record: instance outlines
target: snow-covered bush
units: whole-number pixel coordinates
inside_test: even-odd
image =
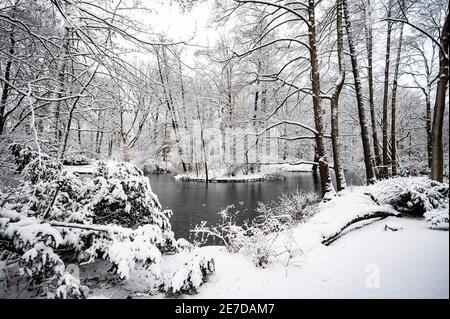
[[[67,299],[68,297],[85,298],[88,294],[89,290],[87,287],[80,284],[80,280],[67,272],[64,272],[60,279],[59,278],[58,287],[55,293],[49,292],[49,296],[53,298],[63,299]]]
[[[225,176],[232,177],[236,176],[237,175],[242,173],[243,171],[243,165],[237,164],[227,164],[225,170]]]
[[[8,136],[0,136],[0,192],[5,189],[12,187],[16,187],[20,184],[20,180],[15,173],[15,168],[14,158],[11,153],[9,148],[11,142]]]
[[[416,158],[409,160],[401,165],[398,170],[398,175],[403,177],[416,176],[429,176],[431,171],[429,167],[428,166],[428,161],[423,159],[423,157],[419,158]]]
[[[441,229],[449,229],[449,212],[448,207],[447,205],[447,209],[434,209],[425,213],[424,216],[426,221],[430,226],[430,228]]]
[[[93,189],[89,208],[94,212],[94,222],[100,224],[118,224],[127,227],[136,227],[143,224],[150,224],[157,225],[161,230],[164,241],[160,247],[162,249],[173,250],[175,246],[175,242],[169,219],[172,213],[170,210],[162,210],[161,206],[155,194],[152,192],[149,180],[140,169],[130,163],[116,162],[112,162],[104,163],[100,162],[98,169],[93,180]]]
[[[61,172],[62,168],[62,164],[43,153],[39,153],[28,147],[24,147],[20,144],[11,144],[9,148],[14,158],[17,173],[23,173],[25,181],[30,182],[34,184],[41,181],[48,181],[56,179]]]
[[[238,217],[241,212],[235,209],[235,205],[231,205],[219,212],[220,220],[218,224],[208,226],[206,222],[201,223],[193,229],[194,239],[200,244],[205,243],[210,239],[219,240],[219,243],[224,245],[227,250],[232,253],[240,252],[252,259],[256,266],[260,267],[264,267],[272,262],[275,257],[276,253],[274,248],[273,241],[279,233],[289,231],[293,223],[293,217],[275,210],[270,212],[269,208],[263,211],[258,211],[263,214],[253,222],[246,221],[239,223]],[[311,200],[314,197],[310,196]]]
[[[238,217],[241,212],[235,209],[235,205],[229,205],[218,213],[220,217],[220,221],[215,225],[209,225],[204,221],[197,225],[195,227],[192,231],[195,241],[199,244],[203,244],[211,239],[214,241],[219,240],[220,244],[223,244],[229,252],[236,252],[240,250],[249,233],[249,225],[245,222],[238,226]]]
[[[87,165],[91,163],[92,161],[90,158],[85,155],[81,153],[73,153],[65,156],[62,162],[65,165]]]
[[[269,235],[274,233],[268,233],[266,229],[259,227],[251,227],[248,233],[250,233],[241,243],[241,247],[240,251],[245,255],[251,258],[251,259],[257,267],[264,267],[272,262],[275,254],[273,243]]]
[[[315,204],[320,201],[320,197],[314,193],[306,193],[298,190],[289,194],[283,193],[278,200],[266,204],[261,202],[258,203],[257,211],[260,215],[256,220],[277,219],[283,224],[295,222],[302,222],[306,220],[315,213]]]
[[[401,212],[421,216],[425,213],[435,209],[446,209],[448,206],[449,189],[448,184],[431,180],[425,177],[421,178],[398,178],[382,181],[369,188],[371,195],[377,200],[379,204],[390,204],[397,210]]]
[[[215,264],[213,259],[199,255],[195,255],[192,259],[187,262],[177,271],[173,275],[168,282],[164,285],[163,289],[168,296],[176,296],[182,294],[197,294],[199,288],[215,270]]]
[[[111,270],[122,279],[128,278],[131,271],[137,267],[143,267],[152,272],[155,277],[160,276],[161,254],[165,252],[175,252],[179,249],[186,249],[189,245],[183,240],[175,241],[169,220],[171,211],[163,211],[157,197],[151,190],[148,178],[134,165],[126,163],[101,163],[93,179],[81,180],[75,175],[63,169],[63,165],[44,154],[39,154],[28,148],[16,144],[10,148],[16,159],[17,172],[23,174],[23,182],[19,187],[0,194],[0,251],[8,253],[0,255],[0,262],[13,256],[17,259],[21,272],[29,281],[29,286],[36,289],[48,298],[84,298],[88,292],[88,288],[82,285],[79,279],[72,276],[66,271],[66,263],[92,263],[98,258],[109,261],[112,266]]]

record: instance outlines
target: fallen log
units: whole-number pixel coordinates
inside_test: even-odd
[[[323,239],[321,243],[327,246],[329,245],[339,238],[344,230],[356,223],[361,221],[368,220],[376,218],[380,218],[380,220],[391,216],[398,216],[400,215],[396,212],[384,211],[378,211],[374,212],[369,212],[361,216],[359,216],[353,219],[342,227],[341,226],[340,230],[329,236]]]

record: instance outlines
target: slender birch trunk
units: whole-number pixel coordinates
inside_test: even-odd
[[[389,151],[388,140],[388,99],[389,83],[390,61],[391,31],[392,33],[392,21],[388,19],[387,25],[386,42],[385,63],[384,76],[383,111],[382,125],[383,145],[383,152],[381,176],[383,178],[388,178],[388,155]],[[394,0],[389,0],[387,18],[390,19],[392,11],[392,1]]]
[[[372,139],[375,157],[375,161],[376,167],[375,171],[378,177],[380,168],[382,163],[381,158],[381,154],[379,146],[379,140],[377,130],[376,116],[374,96],[373,64],[373,36],[371,6],[371,0],[368,0],[367,5],[368,9],[365,10],[366,20],[365,28],[366,38],[366,43],[368,66],[368,75],[369,97],[369,103],[371,119],[372,133]]]
[[[376,179],[374,173],[371,148],[369,140],[369,133],[366,121],[366,117],[364,103],[362,95],[362,88],[358,64],[351,26],[351,21],[350,21],[347,3],[347,0],[342,0],[343,10],[344,15],[346,23],[347,38],[349,47],[352,66],[355,87],[359,120],[361,131],[361,137],[363,146],[364,158],[366,173],[367,183],[370,184],[374,183]]]
[[[394,74],[393,81],[392,93],[391,110],[391,152],[392,161],[391,159],[392,171],[392,177],[397,175],[397,151],[396,128],[396,124],[397,92],[398,86],[399,68],[400,64],[403,38],[403,32],[404,24],[400,24],[400,30],[399,41],[397,49],[396,61]]]
[[[346,74],[343,59],[343,36],[342,13],[342,0],[337,0],[336,3],[337,15],[336,19],[337,37],[338,60],[339,70],[339,77],[335,85],[331,100],[331,126],[332,148],[334,164],[334,169],[336,177],[336,182],[337,190],[340,191],[346,188],[346,183],[341,162],[340,151],[339,134],[338,115],[339,97],[344,84]]]
[[[157,61],[160,78],[163,89],[166,104],[169,112],[171,116],[171,122],[175,137],[175,141],[178,148],[178,154],[179,154],[183,170],[183,172],[187,172],[187,166],[183,159],[183,151],[181,146],[180,141],[178,129],[178,125],[176,121],[176,115],[175,111],[173,107],[173,100],[171,95],[166,86],[168,81],[167,77],[166,75],[166,79],[163,74],[160,58],[158,53],[157,56]]]

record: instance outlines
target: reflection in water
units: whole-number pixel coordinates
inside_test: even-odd
[[[189,230],[202,221],[207,221],[210,225],[219,221],[218,211],[229,205],[234,205],[241,213],[242,220],[252,220],[256,215],[256,209],[258,201],[266,203],[272,200],[276,200],[283,193],[289,193],[297,190],[320,193],[320,180],[317,173],[290,173],[286,180],[273,180],[265,182],[241,183],[212,183],[208,184],[192,182],[175,181],[170,174],[148,174],[152,188],[157,195],[164,209],[171,209],[174,213],[171,219],[172,228],[177,238],[181,237],[189,238]],[[348,185],[361,185],[361,179],[355,174],[346,174]]]

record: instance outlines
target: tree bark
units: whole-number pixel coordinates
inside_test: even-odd
[[[330,236],[328,236],[322,240],[322,244],[328,246],[341,236],[342,232],[350,226],[358,222],[375,218],[379,218],[383,219],[390,216],[396,216],[398,215],[387,211],[380,211],[378,212],[371,212],[361,216],[355,218],[346,224],[341,227],[337,232]]]
[[[12,26],[9,36],[10,43],[9,52],[10,57],[6,64],[5,69],[4,77],[5,81],[2,89],[2,93],[0,103],[0,135],[3,135],[4,131],[4,127],[6,122],[6,117],[5,113],[6,109],[6,105],[9,94],[10,88],[9,84],[11,73],[11,69],[13,57],[15,53],[15,45],[16,41],[14,36],[14,32],[15,28]],[[14,20],[16,8],[15,4],[12,9],[12,17]]]
[[[441,182],[443,181],[443,140],[442,142],[444,116],[446,104],[445,105],[449,73],[449,17],[448,13],[441,32],[440,41],[442,48],[439,55],[440,59],[439,66],[439,77],[437,85],[436,97],[432,127],[432,156],[431,179]]]
[[[369,102],[371,119],[372,133],[372,139],[375,157],[376,168],[375,171],[379,176],[379,171],[382,163],[381,160],[381,154],[379,146],[379,142],[377,130],[376,115],[375,109],[374,94],[373,67],[373,40],[371,8],[371,0],[368,0],[368,9],[366,12],[365,10],[366,18],[365,30],[366,34],[366,44],[368,64],[368,75],[369,97]]]
[[[335,85],[331,100],[331,130],[332,148],[334,164],[334,169],[336,177],[336,182],[337,190],[340,191],[346,188],[346,183],[341,162],[340,152],[339,133],[338,113],[339,97],[345,81],[345,69],[343,61],[343,36],[342,13],[342,0],[336,0],[337,18],[336,17],[337,38],[338,57],[339,73],[339,77]]]
[[[96,68],[87,82],[83,87],[81,91],[79,96],[77,96],[70,109],[68,115],[67,123],[65,128],[63,140],[63,145],[62,143],[61,149],[59,153],[58,158],[61,159],[64,157],[67,146],[68,140],[70,134],[71,126],[73,118],[73,114],[80,99],[80,95],[84,92],[91,83],[95,76],[99,66],[98,64]],[[78,140],[80,147],[81,145],[81,137],[80,124],[78,120]]]
[[[369,140],[369,134],[366,119],[365,109],[362,94],[362,89],[357,58],[355,46],[353,40],[353,36],[351,28],[351,22],[349,18],[348,6],[347,5],[347,0],[342,0],[343,10],[344,15],[346,23],[347,37],[349,47],[352,66],[355,87],[359,120],[361,131],[361,137],[363,146],[364,158],[366,173],[367,183],[370,184],[374,183],[376,179],[374,173],[372,158],[371,148]]]
[[[184,84],[183,75],[181,62],[181,58],[180,56],[178,61],[179,67],[180,86],[181,91],[182,109],[183,121],[184,129],[187,130],[187,120],[186,105],[185,88]]]
[[[431,83],[427,82],[427,90],[425,94],[426,104],[426,123],[427,145],[427,150],[428,166],[431,170],[432,164],[432,128],[431,107]]]
[[[12,62],[12,57],[7,63],[5,69],[5,73],[4,77],[6,81],[4,84],[0,103],[0,135],[2,135],[4,131],[4,127],[6,122],[6,118],[5,114],[7,101],[9,95],[10,87],[9,85],[11,68]],[[13,32],[11,32],[10,36],[11,46],[9,52],[11,55],[14,54],[14,39]]]
[[[383,159],[381,173],[381,178],[388,178],[388,148],[389,150],[388,141],[388,98],[389,82],[390,60],[390,47],[391,43],[392,21],[388,20],[387,24],[386,45],[385,61],[384,80],[383,106],[382,132],[383,138]],[[390,19],[392,10],[392,0],[389,0],[387,18]]]
[[[206,150],[206,146],[204,136],[203,123],[203,119],[200,113],[200,110],[197,98],[196,97],[196,102],[198,118],[200,122],[201,143],[202,153],[205,175],[205,181],[207,185],[209,182],[209,177],[208,166],[207,159],[208,161]]]
[[[55,139],[57,146],[61,138],[60,122],[61,104],[61,100],[60,100],[63,96],[63,92],[65,88],[65,78],[67,57],[69,52],[69,46],[70,38],[69,31],[68,27],[65,27],[63,42],[60,54],[60,58],[58,66],[57,82],[54,95],[56,101],[53,103],[54,121],[54,129]]]
[[[160,58],[157,52],[157,59],[158,67],[160,78],[164,93],[166,104],[170,113],[171,117],[171,122],[174,133],[177,146],[183,170],[183,172],[187,172],[187,166],[183,159],[183,151],[180,142],[179,134],[178,129],[178,125],[176,121],[176,114],[173,108],[173,101],[171,96],[166,87],[167,84],[164,78]],[[163,49],[163,55],[164,53],[164,47]]]
[[[321,97],[319,68],[317,52],[316,34],[315,15],[315,0],[308,0],[308,20],[309,24],[308,27],[309,31],[308,35],[309,39],[311,71],[311,76],[313,99],[313,104],[315,127],[317,133],[315,136],[317,155],[318,153],[319,170],[321,182],[322,195],[325,196],[330,192],[334,192],[329,169],[328,162],[326,157],[323,136],[323,120],[322,116],[323,112],[321,102]]]
[[[401,23],[400,28],[399,42],[397,50],[395,70],[394,72],[392,92],[391,111],[391,153],[392,177],[397,175],[397,151],[396,128],[396,111],[398,82],[400,61],[401,59],[401,54],[403,38],[403,31],[404,25]]]

